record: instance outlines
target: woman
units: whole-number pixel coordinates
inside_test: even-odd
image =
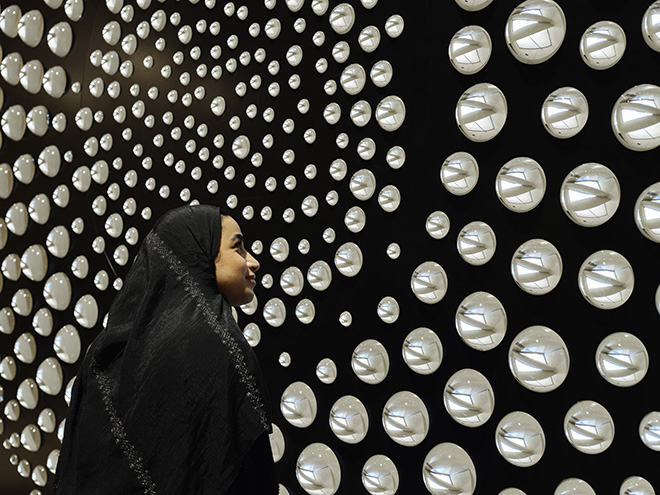
[[[272,428],[262,377],[255,356],[233,318],[231,307],[252,301],[259,264],[246,249],[239,225],[216,207],[203,205],[178,208],[161,217],[144,241],[123,286],[110,308],[107,326],[90,346],[75,382],[55,479],[55,495],[176,494],[277,494],[278,489],[268,435]]]

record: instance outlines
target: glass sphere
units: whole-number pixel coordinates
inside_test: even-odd
[[[364,464],[361,475],[362,483],[367,492],[372,495],[395,495],[399,486],[399,474],[397,469],[391,459],[384,455],[378,455],[371,456]]]
[[[348,242],[341,245],[335,253],[334,262],[336,267],[341,274],[348,277],[355,277],[360,271],[363,264],[363,257],[362,252],[359,246],[352,242]]]
[[[362,402],[356,397],[350,395],[346,395],[337,400],[332,407],[329,417],[329,423],[331,429],[337,438],[349,444],[355,444],[361,442],[365,437],[369,428],[369,417],[366,409]]]
[[[411,277],[411,288],[416,297],[421,301],[427,304],[435,304],[443,299],[447,291],[448,282],[445,270],[437,263],[432,261],[428,261],[421,264],[416,268]]]
[[[644,14],[642,21],[642,34],[645,41],[649,47],[660,53],[660,2],[656,1],[649,6]]]
[[[341,480],[341,468],[338,459],[332,450],[324,444],[320,443],[313,443],[304,448],[296,461],[296,478],[303,489],[310,495],[334,495],[338,490]]]
[[[620,61],[624,54],[626,47],[626,38],[624,30],[616,23],[609,21],[600,21],[590,26],[583,34],[580,40],[579,50],[583,60],[591,69],[602,70],[610,68]]]
[[[425,225],[427,233],[434,239],[441,239],[445,237],[449,231],[450,225],[450,220],[446,213],[439,211],[435,211],[428,216]]]
[[[521,62],[528,64],[539,64],[551,58],[560,48],[566,33],[566,19],[561,7],[553,0],[527,0],[518,5],[511,13],[506,23],[505,36],[507,46],[514,57]]]
[[[655,491],[652,485],[645,479],[639,476],[632,476],[625,479],[622,484],[619,491],[619,495],[655,495]]]
[[[493,413],[495,404],[494,392],[490,383],[484,375],[474,369],[462,369],[452,375],[446,383],[443,395],[444,405],[450,417],[463,426],[472,427],[477,427],[486,423]]]
[[[470,457],[461,447],[453,443],[446,442],[437,445],[430,450],[424,461],[422,470],[423,480],[428,491],[433,495],[472,495],[476,487],[477,478],[475,466]]]
[[[638,198],[635,204],[634,213],[635,223],[642,234],[653,242],[660,243],[660,218],[658,214],[660,210],[660,181],[646,188]]]
[[[565,213],[576,224],[587,227],[599,226],[608,221],[616,212],[620,201],[621,193],[620,185],[614,173],[607,167],[597,163],[590,162],[581,165],[572,170],[563,181],[560,191],[560,202]]]
[[[329,384],[333,383],[336,379],[337,375],[337,367],[333,360],[329,358],[323,358],[317,365],[316,370],[316,374],[318,378],[321,382],[325,384]]]
[[[263,316],[265,321],[270,325],[274,327],[278,327],[282,325],[286,318],[286,307],[282,300],[278,298],[273,298],[266,302],[263,308]]]
[[[515,379],[524,387],[535,392],[544,393],[554,390],[560,386],[566,378],[570,367],[570,360],[567,347],[561,337],[551,329],[540,325],[535,325],[527,328],[520,332],[513,340],[510,346],[508,356],[509,367]]]
[[[660,411],[654,411],[645,415],[642,419],[639,425],[638,431],[640,438],[645,445],[652,450],[656,451],[660,451]]]
[[[545,437],[543,429],[536,419],[527,413],[519,411],[515,411],[508,414],[500,421],[496,429],[495,438],[497,448],[501,456],[510,463],[519,467],[528,467],[537,463],[543,455],[545,450]]]
[[[614,251],[606,250],[601,250],[590,255],[583,263],[579,270],[578,283],[580,291],[586,300],[592,305],[601,309],[613,309],[622,305],[628,300],[632,293],[634,285],[634,275],[632,267],[625,257]]]
[[[287,421],[294,426],[301,428],[305,428],[311,425],[316,418],[317,410],[317,401],[313,391],[308,385],[303,382],[297,381],[288,386],[284,391],[281,397],[280,404],[280,410]]]
[[[459,335],[466,344],[476,350],[485,351],[493,349],[500,344],[504,338],[507,327],[507,315],[500,301],[490,293],[479,291],[469,295],[460,303],[455,316],[455,325]]]
[[[384,322],[390,324],[394,323],[398,318],[400,314],[400,308],[398,303],[396,299],[390,296],[386,296],[379,301],[377,308],[377,313],[380,319]]]
[[[382,414],[382,423],[386,433],[393,441],[403,446],[412,447],[418,445],[424,440],[428,433],[429,429],[429,416],[428,411],[423,401],[414,393],[407,391],[402,391],[394,394],[387,402],[384,407]]]
[[[475,188],[479,175],[479,169],[476,159],[470,154],[466,152],[456,152],[449,156],[444,162],[440,170],[440,176],[443,186],[451,193],[455,195],[460,196],[467,194]]]
[[[609,413],[603,406],[596,402],[587,400],[578,402],[569,409],[564,418],[564,433],[570,444],[578,450],[587,454],[596,454],[604,452],[611,444],[614,438],[615,431],[613,421]]]
[[[385,347],[379,341],[372,339],[367,339],[359,344],[353,352],[351,360],[351,366],[356,376],[362,381],[369,384],[377,384],[383,382],[389,371],[389,356]]]
[[[479,26],[471,25],[463,28],[456,32],[450,41],[449,48],[449,58],[452,65],[459,73],[467,75],[476,73],[483,69],[488,62],[492,52],[492,44],[490,36],[486,30]],[[462,0],[456,0],[460,4]]]
[[[522,490],[515,488],[506,488],[498,493],[498,495],[526,495]]]
[[[405,339],[402,348],[403,359],[410,369],[417,373],[424,375],[431,374],[437,370],[442,362],[443,354],[443,349],[442,344],[437,334],[430,329],[425,327],[420,327],[409,333]]]
[[[576,478],[568,478],[559,483],[553,495],[596,495],[596,493],[590,485],[586,482],[580,479]]]
[[[611,384],[621,387],[629,387],[635,385],[641,381],[647,373],[649,365],[649,358],[647,350],[642,341],[634,335],[622,332],[618,332],[610,335],[601,341],[596,351],[596,366],[602,377]]]
[[[660,145],[660,133],[658,129],[660,122],[660,114],[656,111],[660,104],[660,87],[650,84],[641,84],[631,88],[619,97],[612,110],[611,120],[613,132],[621,144],[627,148],[636,151],[647,151],[655,148]]]
[[[563,271],[562,259],[556,248],[548,241],[541,239],[532,239],[520,245],[516,250],[511,261],[511,271],[513,279],[522,290],[533,295],[543,295],[553,290],[559,282]]]
[[[545,174],[540,164],[531,158],[523,157],[517,157],[507,162],[500,170],[496,178],[496,192],[499,199],[506,208],[515,212],[527,212],[536,207],[542,200],[546,190],[546,179]]]
[[[457,249],[460,256],[467,262],[472,265],[478,266],[483,265],[490,261],[495,253],[496,243],[496,239],[495,234],[491,227],[485,223],[480,221],[474,221],[467,224],[459,233],[457,237]]]
[[[508,113],[506,98],[497,86],[489,83],[479,83],[465,90],[456,105],[455,116],[457,124],[462,133],[470,140],[476,142],[484,142],[492,139],[503,129]]]
[[[587,100],[583,93],[577,89],[572,87],[561,87],[552,92],[546,99],[542,106],[541,118],[545,129],[553,136],[560,139],[564,139],[572,137],[579,133],[585,127],[589,114],[589,109]]]
[[[462,8],[467,11],[478,11],[483,9],[492,3],[493,0],[455,0],[456,3]]]

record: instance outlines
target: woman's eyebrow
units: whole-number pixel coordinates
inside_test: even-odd
[[[244,241],[244,237],[242,234],[238,233],[236,234],[235,234],[230,238],[230,242],[232,243],[237,240],[239,240],[242,242]]]

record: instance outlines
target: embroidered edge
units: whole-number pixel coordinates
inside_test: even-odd
[[[207,322],[220,338],[222,343],[226,348],[233,361],[234,366],[238,374],[240,382],[247,388],[246,394],[259,418],[260,423],[266,431],[270,431],[270,423],[267,418],[266,409],[255,379],[249,369],[245,360],[245,356],[233,336],[221,326],[216,316],[209,306],[205,297],[197,284],[190,275],[176,255],[167,247],[157,233],[151,232],[145,240],[166,262],[171,270],[176,274],[177,278],[183,281],[186,291],[190,293],[201,310]]]

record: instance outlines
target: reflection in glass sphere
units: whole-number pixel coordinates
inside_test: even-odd
[[[466,152],[456,152],[449,156],[444,162],[440,170],[440,176],[443,186],[451,193],[459,196],[464,195],[473,190],[476,185],[479,175],[479,169],[476,159],[470,154]]]
[[[566,378],[569,370],[570,362],[568,350],[564,342],[558,334],[549,328],[538,325],[527,327],[514,338],[510,347],[508,357],[509,367],[515,379],[524,387],[535,392],[544,393],[554,390],[560,386]]]
[[[640,422],[638,430],[639,435],[643,443],[649,448],[655,451],[660,451],[660,411],[654,411],[645,415]]]
[[[494,231],[484,222],[478,221],[474,221],[467,224],[459,233],[457,239],[457,249],[460,256],[467,262],[473,265],[478,266],[486,264],[494,256],[496,245],[496,239]]]
[[[319,291],[325,290],[329,287],[332,280],[332,272],[328,263],[322,260],[318,260],[310,266],[307,272],[307,279],[310,285],[315,289]]]
[[[521,62],[528,64],[539,64],[551,58],[559,49],[563,41],[566,31],[566,19],[560,6],[554,0],[527,0],[518,5],[511,13],[506,24],[505,37],[507,46],[514,57]]]
[[[485,424],[493,413],[495,399],[493,389],[486,377],[476,370],[467,368],[458,371],[451,376],[446,383],[443,396],[444,405],[450,417],[463,426],[472,427],[477,427]]]
[[[332,450],[324,444],[320,443],[313,443],[304,448],[298,458],[296,464],[296,478],[303,489],[310,495],[334,495],[338,490],[341,480],[341,468],[338,459]]]
[[[467,89],[461,96],[456,105],[455,116],[458,127],[467,138],[475,142],[485,142],[495,137],[502,129],[505,123],[508,112],[506,98],[499,88],[489,83],[479,83]]]
[[[642,31],[643,37],[648,46],[654,50],[660,53],[660,3],[656,1],[649,6],[644,14],[642,21]]]
[[[523,157],[517,157],[507,162],[499,171],[496,180],[496,190],[499,200],[510,210],[516,212],[526,212],[531,210],[539,204],[545,194],[546,186],[546,180],[544,172],[540,164],[531,158]]]
[[[645,479],[639,476],[632,476],[625,479],[622,484],[619,491],[619,495],[655,495],[655,491],[652,485]]]
[[[345,395],[335,402],[330,412],[329,421],[330,427],[334,434],[341,440],[350,444],[355,444],[361,442],[367,434],[369,427],[369,417],[366,409],[362,402],[356,397],[349,395]]]
[[[621,190],[618,180],[612,171],[606,166],[597,163],[590,162],[581,165],[572,170],[563,181],[560,192],[560,202],[565,213],[572,221],[579,225],[589,227],[601,225],[610,219],[616,211],[620,202]]]
[[[610,21],[600,21],[590,26],[584,33],[581,38],[579,48],[584,62],[591,68],[598,70],[602,70],[607,69],[615,65],[623,57],[626,47],[626,38],[625,33],[619,25]]]
[[[450,61],[456,70],[462,74],[474,74],[478,72],[488,63],[492,50],[491,38],[486,30],[479,26],[471,25],[463,28],[456,32],[450,41],[449,48],[449,55]],[[466,2],[466,0],[456,0],[459,5]]]
[[[299,295],[303,288],[304,282],[304,277],[302,272],[299,268],[292,266],[286,269],[285,269],[280,278],[280,285],[285,293],[291,296],[295,296]]]
[[[514,280],[521,289],[533,295],[543,295],[553,290],[559,282],[563,271],[561,256],[555,247],[548,241],[541,239],[532,239],[517,247],[511,261],[511,272]]]
[[[586,97],[578,90],[571,87],[561,87],[551,93],[544,102],[542,107],[541,118],[545,128],[552,136],[562,139],[573,137],[583,129],[586,124],[589,114],[589,109]]]
[[[351,360],[351,366],[356,376],[365,383],[372,384],[377,384],[382,382],[388,374],[390,365],[389,358],[386,348],[379,342],[373,339],[367,339],[359,344],[353,352]]]
[[[387,402],[384,407],[382,415],[382,421],[383,427],[390,438],[397,443],[404,446],[412,447],[421,443],[425,438],[429,430],[429,416],[428,411],[424,403],[418,396],[411,392],[407,391],[402,391],[394,394]]]
[[[342,275],[349,277],[353,277],[359,273],[362,267],[363,261],[362,252],[358,245],[352,242],[348,242],[341,245],[335,253],[334,262],[336,267]]]
[[[312,301],[305,298],[298,302],[296,306],[295,312],[296,316],[301,323],[307,324],[311,323],[314,319],[315,315],[315,307]]]
[[[597,454],[605,451],[611,444],[614,438],[615,431],[613,421],[609,413],[603,406],[596,402],[592,401],[580,401],[571,407],[566,414],[564,420],[564,432],[570,444],[578,450],[587,454]]]
[[[428,216],[426,222],[426,229],[430,236],[435,239],[441,239],[445,237],[449,231],[450,226],[450,222],[449,218],[446,213],[439,211],[435,211]]]
[[[44,285],[43,294],[46,301],[51,308],[58,310],[63,310],[68,307],[71,299],[71,287],[70,280],[64,272],[59,272],[50,276]]]
[[[386,455],[374,455],[367,460],[362,469],[361,479],[364,487],[370,495],[395,495],[399,486],[399,473],[394,463]]]
[[[435,304],[442,300],[446,293],[448,283],[445,271],[438,263],[432,261],[428,261],[421,264],[416,268],[411,277],[411,288],[416,297],[421,301],[427,304]]]
[[[589,303],[601,309],[614,309],[624,304],[631,296],[634,286],[634,275],[632,267],[625,257],[614,251],[602,250],[592,254],[585,260],[580,268],[578,276],[578,283],[580,291]]]
[[[324,358],[317,364],[316,369],[316,374],[318,378],[321,382],[325,384],[329,384],[333,383],[336,379],[337,375],[337,367],[333,360],[329,358]]]
[[[455,0],[457,4],[462,8],[467,11],[477,11],[481,10],[490,5],[493,0]]]
[[[660,243],[660,181],[646,188],[638,198],[635,204],[634,213],[635,223],[642,234],[652,241]]]
[[[631,88],[619,97],[612,110],[611,121],[614,134],[622,145],[632,150],[639,151],[645,151],[653,149],[660,145],[660,114],[656,111],[660,104],[660,87],[650,84],[641,84]]]
[[[455,325],[461,339],[469,346],[476,350],[487,351],[496,347],[504,338],[507,327],[507,317],[504,308],[499,300],[494,296],[486,292],[478,291],[467,296],[460,304],[456,312]]]
[[[601,341],[596,352],[596,366],[602,377],[611,384],[621,387],[629,387],[635,385],[641,381],[647,373],[649,365],[648,353],[642,341],[630,333],[618,332],[610,335]]]
[[[428,491],[433,495],[473,495],[477,480],[475,467],[469,455],[459,446],[453,443],[446,442],[437,445],[431,449],[424,460],[423,469],[423,481]]]
[[[576,478],[568,478],[559,483],[553,495],[596,495],[596,493],[590,485],[586,482],[580,479]]]
[[[401,98],[395,95],[391,95],[382,99],[378,104],[374,113],[376,120],[381,128],[386,131],[392,132],[400,128],[404,121],[405,120],[406,112],[405,104]]]
[[[396,299],[390,296],[386,296],[379,301],[377,309],[377,313],[380,319],[384,322],[389,324],[394,323],[398,319],[400,312],[400,308],[398,303]]]
[[[282,325],[286,318],[286,307],[282,300],[278,298],[273,298],[266,302],[263,308],[263,316],[265,321],[270,325],[274,327],[278,327]]]
[[[317,401],[313,391],[308,385],[303,382],[298,381],[293,383],[286,388],[281,396],[280,405],[280,410],[287,421],[294,426],[301,428],[305,428],[311,425],[316,418],[317,408]]]
[[[435,332],[428,328],[420,327],[409,333],[405,339],[402,348],[403,359],[411,370],[423,375],[427,375],[436,371],[439,367],[442,361],[443,355],[443,349],[441,341]]]
[[[356,198],[360,200],[365,201],[372,197],[376,188],[376,179],[373,173],[367,169],[360,169],[351,178],[349,185],[351,191]]]
[[[496,429],[495,439],[498,450],[504,459],[516,466],[523,467],[528,467],[534,465],[540,460],[544,453],[545,447],[545,436],[542,427],[535,418],[524,412],[516,411],[508,414],[501,420]]]

